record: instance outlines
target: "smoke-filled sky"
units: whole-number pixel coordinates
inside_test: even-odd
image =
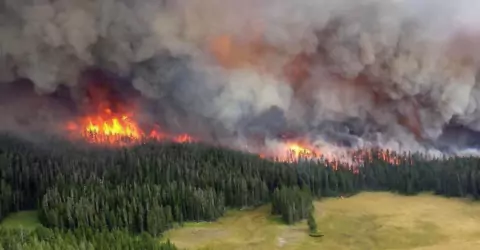
[[[195,121],[201,120],[205,130],[222,128],[235,136],[259,133],[271,137],[288,130],[301,134],[314,141],[347,140],[353,144],[371,143],[399,149],[415,150],[437,139],[447,125],[454,123],[480,132],[480,88],[477,82],[480,54],[480,1],[474,0],[294,0],[101,0],[2,0],[0,6],[0,82],[8,83],[20,78],[33,80],[38,94],[52,93],[63,85],[75,87],[86,68],[98,68],[130,81],[143,96],[159,106],[162,111],[152,115],[179,129],[199,128]]]

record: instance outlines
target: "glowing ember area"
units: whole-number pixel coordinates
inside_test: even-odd
[[[197,141],[191,136],[187,134],[182,134],[174,136],[172,136],[168,134],[157,132],[161,129],[157,128],[157,130],[152,130],[148,136],[147,137],[148,139],[152,139],[160,141],[171,141],[177,143],[189,143]]]
[[[272,147],[276,149],[268,151],[271,153],[262,152],[258,155],[263,158],[271,159],[280,162],[286,162],[291,163],[301,161],[319,161],[327,163],[336,170],[340,166],[351,168],[355,168],[376,161],[381,161],[391,165],[399,165],[403,163],[410,163],[404,159],[412,159],[410,158],[387,150],[370,148],[360,149],[352,149],[336,147],[332,145],[317,147],[307,143],[302,143],[287,140],[286,142],[280,142],[276,145]]]
[[[392,165],[400,165],[401,163],[406,161],[406,159],[412,159],[409,157],[404,157],[404,155],[399,155],[395,153],[388,150],[378,149],[373,151],[373,153],[376,155],[372,155],[372,151],[372,150],[357,150],[357,151],[353,153],[353,158],[354,162],[358,165],[364,164],[366,160],[369,163],[371,163],[375,160],[379,160]]]
[[[275,149],[268,150],[268,152],[261,153],[260,156],[263,158],[269,158],[281,162],[296,162],[300,160],[319,160],[331,162],[335,161],[335,157],[329,154],[323,153],[320,149],[313,146],[307,143],[301,143],[297,141],[287,141],[280,142],[276,145],[271,147]]]

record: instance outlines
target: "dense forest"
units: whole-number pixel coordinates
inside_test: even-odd
[[[132,236],[129,232],[116,230],[108,232],[106,231],[95,231],[88,229],[63,231],[55,229],[49,229],[40,227],[32,231],[20,229],[4,229],[0,228],[0,249],[31,250],[55,250],[82,249],[86,250],[107,249],[133,249],[156,250],[173,250],[177,249],[174,245],[169,242],[161,243],[150,235],[146,233],[136,236]]]
[[[310,228],[315,227],[314,220],[311,216],[312,200],[324,197],[347,196],[365,190],[391,191],[409,195],[427,191],[450,197],[470,197],[476,199],[480,198],[480,160],[476,158],[451,158],[427,160],[421,155],[407,154],[393,157],[393,153],[377,150],[360,155],[363,165],[355,168],[335,162],[331,163],[301,160],[293,163],[279,162],[263,159],[257,156],[209,146],[189,143],[181,144],[146,143],[134,147],[117,149],[75,146],[66,142],[55,142],[41,145],[28,142],[4,134],[0,138],[0,220],[12,212],[34,209],[39,210],[39,217],[45,228],[31,232],[15,230],[0,230],[0,249],[75,249],[81,245],[86,249],[174,249],[174,245],[156,243],[152,238],[173,227],[188,221],[213,221],[222,216],[226,209],[252,207],[272,202],[272,214],[279,215],[287,224],[308,218]],[[391,158],[397,159],[393,164]]]

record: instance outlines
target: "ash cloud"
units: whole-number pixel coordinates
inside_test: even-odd
[[[480,4],[473,0],[449,1],[379,0],[267,0],[263,1],[247,0],[171,0],[102,0],[4,0],[0,6],[0,82],[14,82],[19,79],[31,79],[39,96],[55,92],[63,85],[76,90],[86,69],[94,67],[110,72],[123,79],[127,79],[148,103],[145,113],[154,121],[162,121],[169,129],[197,133],[223,141],[236,138],[239,145],[244,143],[241,138],[261,134],[272,141],[285,131],[292,131],[315,142],[330,141],[351,146],[380,145],[399,150],[420,150],[442,138],[442,146],[449,136],[440,137],[452,122],[473,131],[480,131],[480,88],[478,83],[480,20],[477,16]]]

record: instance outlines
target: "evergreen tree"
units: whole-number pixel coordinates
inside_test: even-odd
[[[351,166],[336,162],[314,161],[305,160],[289,163],[266,160],[256,156],[220,148],[197,144],[168,144],[149,142],[137,146],[120,148],[82,147],[68,142],[54,141],[40,145],[3,134],[0,138],[0,220],[12,212],[27,209],[39,209],[40,221],[44,226],[61,230],[75,230],[90,228],[95,236],[98,232],[122,230],[137,233],[147,232],[157,236],[177,223],[181,224],[187,221],[213,221],[221,217],[226,209],[257,206],[272,202],[272,213],[280,216],[289,224],[308,218],[313,199],[343,195],[352,195],[361,191],[378,190],[396,192],[409,195],[427,191],[450,197],[471,197],[477,200],[480,196],[480,159],[472,157],[449,157],[429,159],[419,154],[408,154],[398,155],[392,152],[375,149],[368,152],[358,152],[354,154],[356,161],[363,164]],[[66,245],[86,247],[108,245],[107,241],[76,241],[77,237],[65,236],[75,242]],[[22,247],[23,243],[4,240],[4,249]],[[31,238],[35,247],[45,241],[42,236]]]

